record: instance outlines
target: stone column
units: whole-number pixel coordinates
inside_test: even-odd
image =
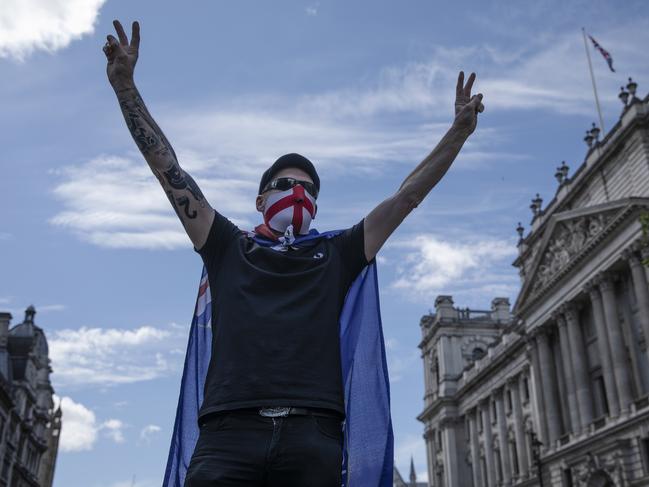
[[[478,419],[479,410],[476,406],[476,409],[468,413],[469,418],[470,434],[471,457],[472,463],[473,483],[474,487],[483,487],[482,470],[481,471],[480,456],[479,443],[477,423]]]
[[[640,246],[640,256],[642,260],[649,260],[649,247],[644,247]],[[642,265],[645,274],[646,280],[649,281],[649,267]]]
[[[639,309],[638,318],[642,327],[646,345],[646,352],[649,357],[649,290],[644,270],[639,257],[632,249],[626,249],[623,253],[624,258],[627,259],[631,272],[634,292]]]
[[[424,368],[424,376],[425,388],[424,403],[427,408],[432,402],[432,376],[431,371],[432,363],[431,365],[432,359],[430,354],[428,351],[424,351],[422,355]]]
[[[582,431],[586,430],[593,420],[593,405],[587,361],[587,352],[584,345],[583,335],[577,308],[572,303],[568,303],[561,307],[567,322],[567,328],[569,339],[576,392],[577,401],[579,409],[579,417],[580,421],[579,425]]]
[[[580,428],[579,407],[577,401],[576,389],[573,370],[573,366],[571,358],[571,349],[566,324],[566,320],[562,313],[559,312],[552,315],[556,320],[559,331],[559,336],[561,349],[561,353],[563,361],[563,374],[565,378],[567,392],[568,404],[570,412],[570,417],[571,431],[575,434],[579,433]]]
[[[585,283],[584,290],[589,294],[592,308],[592,313],[597,335],[597,344],[606,393],[606,399],[610,416],[615,417],[619,415],[619,402],[612,361],[608,333],[604,314],[601,294],[596,279]]]
[[[452,416],[441,420],[439,426],[442,431],[442,439],[443,445],[442,452],[444,459],[444,472],[446,480],[446,485],[461,485],[461,474],[460,470],[461,466],[459,462],[464,460],[464,456],[458,455],[458,444],[456,428],[456,419]]]
[[[520,394],[522,385],[521,377],[519,374],[510,385],[512,393],[512,401],[514,425],[514,431],[516,443],[516,452],[518,459],[520,478],[525,479],[528,474],[528,466],[527,449],[525,437],[525,428]]]
[[[426,443],[427,451],[427,464],[429,481],[429,485],[435,485],[435,472],[434,465],[435,467],[436,458],[435,437],[434,430],[430,428],[430,424],[426,424],[425,428],[424,437]]]
[[[487,468],[487,480],[486,485],[489,487],[496,487],[496,473],[493,443],[493,437],[491,427],[490,404],[490,400],[488,397],[487,400],[483,402],[480,408],[480,412],[482,416],[484,439],[485,460]]]
[[[548,443],[550,448],[554,448],[561,434],[561,425],[558,406],[556,375],[552,365],[552,359],[549,344],[549,338],[545,330],[542,330],[536,337],[538,345],[540,370],[548,429]]]
[[[503,475],[502,481],[503,479],[502,485],[511,485],[512,471],[509,453],[506,419],[504,405],[504,387],[495,393],[496,407],[497,423],[501,456],[501,467]]]
[[[538,422],[538,432],[539,440],[547,446],[548,436],[548,429],[545,414],[544,398],[538,354],[538,345],[534,337],[527,336],[527,340],[528,346],[527,351],[529,355],[532,366],[533,381],[530,383],[533,387],[534,404],[536,412],[536,418]]]
[[[623,339],[621,327],[618,316],[614,286],[614,275],[609,273],[601,275],[599,286],[601,291],[605,320],[610,342],[613,369],[618,392],[621,412],[625,412],[629,410],[632,399],[631,383],[629,373],[629,366],[626,349]]]

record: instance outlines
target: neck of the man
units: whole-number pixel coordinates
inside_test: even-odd
[[[258,234],[276,241],[281,236],[283,236],[283,232],[279,232],[273,229],[269,226],[263,223],[255,227],[254,231]]]

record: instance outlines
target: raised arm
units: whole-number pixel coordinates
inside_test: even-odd
[[[381,203],[368,214],[364,221],[365,247],[365,254],[368,261],[373,259],[387,239],[396,229],[410,212],[419,205],[426,196],[444,175],[458,154],[464,143],[476,128],[478,112],[482,112],[484,108],[481,103],[482,94],[471,96],[471,88],[475,79],[475,73],[471,74],[464,87],[464,73],[460,71],[456,89],[455,118],[451,127],[433,150],[408,176],[403,182],[396,193]]]
[[[147,109],[135,85],[133,75],[138,56],[140,37],[138,22],[133,22],[130,44],[120,23],[115,19],[114,24],[119,40],[111,35],[107,35],[107,42],[103,49],[107,58],[107,72],[108,78],[115,92],[122,112],[129,130],[149,166],[161,185],[193,244],[198,250],[205,242],[214,217],[213,211],[196,183],[190,175],[180,167],[173,148]]]

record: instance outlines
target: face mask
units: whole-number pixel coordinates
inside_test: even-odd
[[[284,233],[289,225],[293,225],[293,229],[296,234],[307,234],[311,220],[315,217],[316,209],[315,200],[301,185],[297,185],[290,189],[269,195],[266,201],[264,213],[264,221],[271,229]]]

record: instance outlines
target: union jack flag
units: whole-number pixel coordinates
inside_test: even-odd
[[[596,49],[600,52],[608,64],[609,67],[612,72],[616,72],[612,65],[613,61],[611,56],[609,52],[604,49],[590,34],[589,37],[591,40],[595,48]]]

